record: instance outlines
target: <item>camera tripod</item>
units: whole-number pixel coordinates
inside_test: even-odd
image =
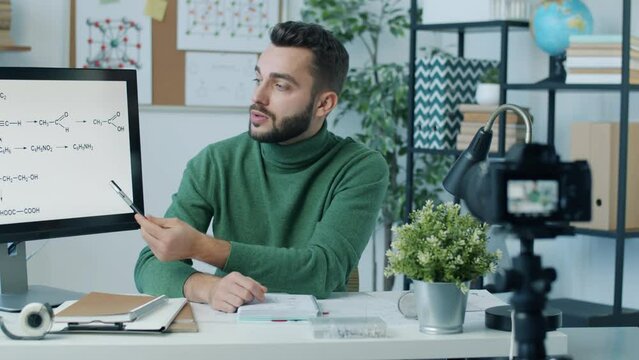
[[[532,360],[547,359],[544,342],[548,325],[547,320],[543,313],[546,303],[546,298],[552,283],[557,278],[556,271],[552,268],[542,268],[541,257],[534,254],[534,238],[551,238],[561,235],[570,235],[574,233],[574,228],[563,224],[555,225],[544,224],[539,226],[513,227],[509,229],[519,237],[521,245],[520,254],[513,259],[513,268],[504,271],[496,276],[495,288],[499,291],[515,291],[510,301],[515,313],[514,320],[515,338],[518,348],[518,359],[525,360]],[[570,359],[570,357],[556,357],[552,359]]]

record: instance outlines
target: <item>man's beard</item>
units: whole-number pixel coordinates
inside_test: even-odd
[[[275,115],[258,104],[253,104],[250,106],[250,110],[256,110],[270,117],[272,120],[273,127],[271,131],[266,133],[257,133],[252,130],[251,123],[249,120],[249,135],[256,141],[267,143],[279,143],[287,141],[296,137],[302,134],[309,128],[312,119],[314,102],[312,99],[306,108],[302,111],[298,113],[278,120]]]

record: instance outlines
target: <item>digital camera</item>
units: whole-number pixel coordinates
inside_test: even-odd
[[[507,224],[515,226],[532,226],[550,222],[589,221],[591,216],[591,171],[586,161],[561,162],[553,146],[542,144],[516,144],[509,150],[504,158],[485,161],[470,169],[462,185],[463,197],[470,212],[481,220],[491,224]]]

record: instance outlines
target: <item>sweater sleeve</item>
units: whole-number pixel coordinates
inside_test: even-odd
[[[374,228],[378,214],[388,186],[388,169],[386,163],[378,152],[355,161],[345,174],[322,218],[316,223],[310,240],[306,248],[283,248],[243,243],[231,241],[231,253],[223,270],[227,272],[236,271],[258,279],[273,292],[302,293],[312,294],[320,298],[325,298],[332,292],[343,287],[350,272],[357,264]]]
[[[186,281],[193,273],[198,272],[192,266],[192,260],[173,261],[165,262],[158,260],[147,246],[140,253],[134,271],[134,278],[137,289],[142,293],[153,295],[163,294],[172,297],[184,297],[183,288]],[[197,173],[193,170],[204,167],[198,164],[206,159],[203,152],[189,162],[184,172],[182,180],[177,193],[173,195],[171,204],[164,217],[175,217],[179,214],[179,218],[188,223],[200,232],[206,232],[213,215],[213,209],[198,189],[198,177],[210,175]],[[189,211],[184,211],[188,207]]]

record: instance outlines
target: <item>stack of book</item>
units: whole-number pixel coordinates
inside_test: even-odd
[[[182,322],[191,326],[176,326],[175,332],[198,331],[195,322],[189,322],[192,318],[192,312],[190,308],[182,312],[187,302],[185,298],[173,298],[169,299],[164,296],[155,297],[146,295],[130,295],[95,292],[91,292],[78,300],[65,302],[56,309],[53,330],[68,332],[113,332],[117,333],[134,332],[164,332],[169,330],[177,316],[181,317]]]
[[[567,72],[566,83],[571,84],[582,84],[586,83],[593,84],[621,84],[622,49],[622,35],[572,35],[570,38],[570,45],[566,52],[566,70]],[[635,36],[631,36],[630,43],[630,77],[629,82],[633,84],[639,84],[639,37]]]
[[[0,0],[0,46],[10,46],[14,45],[12,40],[10,36],[11,20],[11,5],[10,0]]]
[[[456,146],[458,150],[465,150],[479,129],[486,124],[491,114],[497,109],[497,105],[460,104],[458,110],[463,114],[463,120],[460,127],[460,131],[457,137],[457,141]],[[510,148],[513,144],[525,141],[525,126],[523,121],[516,113],[508,111],[506,114],[506,130],[505,143],[506,149]],[[499,127],[499,116],[492,127],[493,135],[490,152],[498,152]]]

